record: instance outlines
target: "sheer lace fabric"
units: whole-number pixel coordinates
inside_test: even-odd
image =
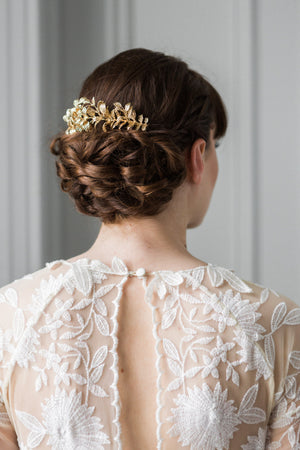
[[[153,341],[155,345],[157,377],[156,384],[156,449],[239,449],[248,450],[284,448],[300,449],[300,309],[296,303],[270,289],[242,280],[230,270],[209,264],[185,271],[162,271],[147,273],[142,268],[131,273],[122,261],[115,256],[111,268],[97,260],[79,259],[72,263],[63,260],[50,262],[42,269],[1,288],[0,293],[0,448],[4,450],[20,448],[87,449],[122,449],[122,432],[120,424],[120,401],[118,389],[118,343],[117,332],[123,317],[117,315],[127,288],[135,277],[144,288],[144,298],[152,312]]]

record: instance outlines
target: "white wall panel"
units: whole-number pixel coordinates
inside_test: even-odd
[[[257,1],[256,22],[257,69],[258,80],[256,106],[257,147],[256,151],[258,178],[257,218],[258,253],[257,257],[259,280],[300,301],[299,286],[297,282],[300,278],[300,141],[300,90],[299,86],[300,74],[300,2],[291,0],[285,1],[276,1],[276,8],[271,0]]]

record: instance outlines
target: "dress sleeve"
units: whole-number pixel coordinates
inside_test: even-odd
[[[13,427],[11,423],[5,407],[4,403],[0,398],[0,446],[1,450],[14,450],[19,449],[15,432]]]
[[[17,294],[13,284],[1,287],[0,292],[0,449],[3,450],[19,449],[17,442],[17,436],[11,421],[9,413],[7,409],[6,382],[9,371],[9,366],[10,360],[15,348],[21,316],[22,313],[18,307],[18,303]]]
[[[274,331],[274,339],[276,352],[275,361],[275,392],[272,410],[269,419],[267,434],[266,448],[269,450],[278,448],[283,449],[300,449],[300,307],[285,296],[282,301],[275,307],[272,317],[272,327]]]

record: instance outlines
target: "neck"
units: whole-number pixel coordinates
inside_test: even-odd
[[[182,224],[176,224],[171,221],[165,222],[149,217],[136,220],[127,221],[121,224],[102,224],[98,237],[95,243],[96,244],[104,245],[105,242],[118,242],[134,249],[140,248],[141,249],[157,251],[160,249],[168,249],[172,248],[182,250],[186,249],[186,227]]]
[[[190,209],[189,200],[190,196],[186,192],[187,189],[185,185],[174,193],[173,198],[162,212],[154,216],[132,217],[125,219],[118,223],[112,224],[102,224],[97,238],[92,247],[81,256],[91,259],[97,259],[109,265],[110,265],[113,257],[117,256],[122,259],[130,270],[134,270],[138,267],[142,267],[147,266],[147,269],[155,270],[162,269],[178,270],[188,268],[198,264],[199,260],[190,254],[187,249],[186,242],[186,235],[187,230],[190,226]]]
[[[145,264],[145,260],[149,263],[153,262],[154,266],[159,262],[169,264],[170,258],[179,258],[179,259],[191,257],[186,248],[186,234],[187,226],[185,215],[177,208],[169,208],[158,215],[152,216],[126,219],[119,223],[111,224],[102,224],[97,238],[93,245],[86,253],[87,257],[93,259],[99,259],[105,262],[109,263],[114,255],[119,257],[134,267]]]

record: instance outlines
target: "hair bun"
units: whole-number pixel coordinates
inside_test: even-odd
[[[105,222],[113,222],[119,217],[157,214],[167,202],[171,201],[173,190],[182,183],[186,175],[185,160],[184,153],[170,139],[167,133],[156,136],[154,132],[144,133],[137,131],[115,131],[111,133],[101,133],[101,139],[98,133],[93,133],[87,140],[85,135],[61,135],[51,142],[51,152],[60,158],[56,162],[57,174],[61,179],[61,188],[74,199],[78,210],[85,214],[99,217]]]

